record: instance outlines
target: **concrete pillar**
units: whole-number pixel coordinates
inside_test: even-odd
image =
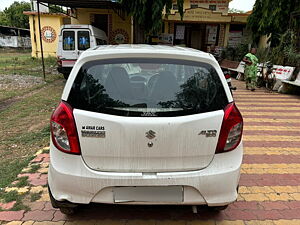
[[[225,28],[224,43],[224,47],[227,47],[228,45],[229,36],[230,24],[226,24]]]
[[[224,45],[224,41],[225,29],[225,25],[224,24],[220,24],[220,28],[218,42],[218,46],[223,47]]]
[[[169,23],[166,21],[164,21],[164,33],[169,33]]]

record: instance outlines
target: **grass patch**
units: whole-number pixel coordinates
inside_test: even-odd
[[[28,177],[29,176],[26,176],[18,178],[17,182],[15,186],[20,188],[21,187],[29,186]]]
[[[26,212],[31,210],[30,209],[28,206],[24,205],[22,201],[20,200],[18,200],[15,204],[13,208],[12,207],[11,211],[16,211],[25,210]]]
[[[32,193],[30,196],[30,201],[32,202],[36,201],[41,198],[41,196],[42,192],[38,192],[40,193]]]
[[[36,132],[32,132],[24,133],[17,137],[13,137],[9,138],[8,139],[3,141],[4,144],[8,144],[8,145],[16,143],[22,143],[27,145],[31,145],[35,143],[40,142],[43,140],[47,139],[47,142],[50,134],[50,125],[46,125],[44,128],[40,129],[39,128]]]
[[[4,188],[8,186],[12,181],[14,181],[17,176],[26,165],[27,167],[28,163],[35,157],[31,156],[33,157],[27,157],[27,158],[22,160],[18,159],[12,160],[14,161],[8,160],[2,161],[0,165],[0,188]]]
[[[50,151],[50,149],[43,149],[42,153],[44,154],[48,154]]]
[[[34,164],[32,165],[31,166],[31,170],[30,168],[29,173],[34,173],[41,168],[40,164]]]
[[[30,194],[19,195],[16,190],[8,193],[4,192],[4,188],[9,186],[29,163],[34,158],[34,154],[40,149],[49,145],[50,132],[49,121],[52,112],[59,102],[60,97],[65,83],[63,76],[56,73],[56,59],[52,57],[45,59],[46,69],[46,78],[45,82],[38,82],[43,76],[41,63],[40,59],[32,58],[30,52],[22,51],[8,51],[0,48],[0,73],[1,83],[6,85],[4,91],[0,90],[0,105],[2,105],[0,113],[0,134],[0,151],[0,199],[6,202],[17,201],[12,210],[30,210],[24,204],[31,199],[35,199],[39,195],[30,196]],[[10,81],[18,77],[19,82],[24,81],[23,76],[29,79],[34,79],[33,86],[21,86],[16,89],[13,84],[18,84],[17,81]],[[22,187],[29,185],[26,176],[18,179],[15,186]],[[36,172],[40,167],[40,165],[32,165],[30,172]],[[21,75],[19,76],[9,76],[13,74]],[[4,103],[5,98],[9,100]],[[29,75],[36,77],[28,77]]]
[[[4,202],[7,203],[14,201],[18,201],[16,200],[20,199],[20,196],[17,191],[13,190],[15,191],[5,192],[1,192],[0,194],[0,198],[3,199]]]
[[[32,159],[36,151],[44,147],[49,146],[50,133],[49,120],[52,112],[59,102],[59,101],[64,84],[64,80],[62,79],[47,84],[42,88],[37,90],[32,94],[12,104],[7,108],[1,111],[0,112],[0,133],[5,134],[0,136],[0,188],[6,187],[13,181],[14,181],[23,168],[27,166]]]
[[[32,57],[31,56],[30,52],[19,52],[21,53],[16,52],[9,54],[5,52],[0,51],[0,63],[1,73],[4,74],[10,74],[29,75],[33,76],[42,77],[42,72],[41,74],[42,66],[42,62],[40,58],[36,58]],[[45,65],[46,73],[49,75],[54,72],[56,72],[56,58],[52,56],[50,56],[45,58],[44,63],[45,61]]]
[[[9,192],[0,192],[0,198],[6,203],[13,202],[11,201],[16,201],[16,202],[12,209],[9,210],[13,211],[17,211],[22,210],[29,211],[30,209],[29,207],[24,205],[22,201],[26,195],[19,195],[17,191],[11,191]],[[2,210],[0,210],[0,211],[4,211]]]

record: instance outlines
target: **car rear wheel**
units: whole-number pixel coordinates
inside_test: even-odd
[[[208,208],[212,211],[216,211],[217,212],[225,210],[228,206],[229,205],[226,205],[222,206],[216,206],[210,207]]]
[[[60,208],[59,208],[61,212],[62,213],[67,215],[71,215],[75,213],[76,208],[66,207],[62,207]]]

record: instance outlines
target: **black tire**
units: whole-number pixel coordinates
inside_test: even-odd
[[[222,206],[217,206],[209,207],[210,210],[218,212],[225,210],[228,206],[229,205],[226,205]]]
[[[69,73],[63,73],[64,78],[67,80],[69,76]]]
[[[65,214],[66,215],[73,215],[75,212],[76,208],[65,207],[61,207],[60,209],[61,213]]]

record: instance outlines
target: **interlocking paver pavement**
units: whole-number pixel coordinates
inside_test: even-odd
[[[238,225],[242,224],[249,225],[267,224],[278,225],[300,225],[300,97],[267,92],[262,88],[253,93],[244,89],[244,82],[235,82],[239,89],[233,94],[236,102],[244,117],[245,124],[244,129],[244,145],[245,155],[242,168],[238,201],[229,206],[225,211],[218,213],[209,211],[204,208],[200,209],[198,214],[193,214],[191,208],[186,206],[145,206],[107,205],[93,204],[81,207],[76,215],[68,217],[51,207],[46,186],[46,170],[49,164],[49,155],[41,150],[19,177],[28,176],[29,186],[21,191],[27,190],[27,194],[38,193],[38,199],[33,202],[26,202],[30,210],[10,211],[15,203],[0,203],[0,222],[12,225],[48,225],[63,224],[68,225],[72,224],[85,225],[151,225],[198,225],[202,224],[209,225],[219,225],[223,224]],[[30,166],[35,164],[41,165],[39,169],[30,174]],[[16,191],[21,192],[19,187]]]

